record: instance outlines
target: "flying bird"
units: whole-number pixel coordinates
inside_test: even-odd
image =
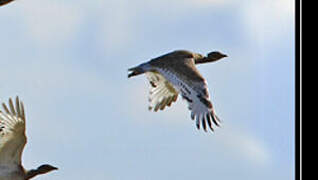
[[[178,50],[153,59],[138,66],[128,69],[129,73],[128,78],[145,73],[146,76],[151,86],[149,96],[149,110],[154,110],[155,112],[159,110],[164,110],[165,107],[170,105],[177,100],[179,93],[183,99],[187,101],[189,110],[191,111],[191,119],[196,121],[196,126],[199,130],[202,123],[203,130],[207,132],[207,125],[213,132],[213,122],[216,126],[220,126],[220,119],[216,116],[215,111],[210,100],[208,89],[206,81],[196,68],[195,64],[201,64],[216,61],[228,56],[217,51],[211,52],[206,56],[188,51],[184,50]]]
[[[7,4],[13,1],[14,0],[0,0],[0,6],[6,5]]]
[[[40,166],[36,169],[29,170],[25,170],[21,163],[21,158],[24,147],[27,141],[27,138],[25,134],[25,120],[26,120],[23,103],[16,96],[15,105],[10,97],[9,102],[9,107],[3,103],[3,110],[5,111],[0,111],[0,180],[27,180],[32,178],[37,175],[44,174],[57,169],[56,167],[46,164]]]

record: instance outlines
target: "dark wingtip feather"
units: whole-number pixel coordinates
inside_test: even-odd
[[[139,75],[140,74],[144,73],[144,71],[141,67],[137,66],[138,67],[129,68],[128,71],[132,71],[128,74],[128,78]]]
[[[132,72],[128,74],[128,78],[130,78],[137,75],[135,72]]]
[[[202,117],[202,121],[201,119],[202,123],[202,125],[205,132],[207,132],[206,123],[206,121],[204,117]]]
[[[218,117],[216,117],[216,115],[212,112],[210,113],[212,120],[216,126],[220,127],[220,125],[218,121]]]
[[[214,130],[212,126],[211,118],[209,114],[206,114],[206,118],[210,129],[211,129],[212,132],[214,132]]]
[[[219,124],[220,126],[222,122],[216,114],[215,113],[215,117]]]
[[[195,118],[195,116],[192,112],[191,114],[191,119],[194,120]]]
[[[199,131],[200,129],[200,121],[199,116],[196,116],[196,126]]]

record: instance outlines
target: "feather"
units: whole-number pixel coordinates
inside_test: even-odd
[[[12,99],[9,99],[9,108],[3,103],[4,112],[0,111],[0,124],[1,128],[0,141],[0,164],[21,164],[21,155],[27,140],[25,134],[25,120],[23,104],[19,100],[17,96],[15,106],[14,105]],[[9,110],[10,107],[10,112]]]
[[[150,104],[149,105],[149,110],[153,110],[152,109],[156,112],[159,110],[164,110],[166,106],[170,106],[172,103],[176,101],[178,94],[176,90],[173,87],[161,74],[153,72],[146,72],[146,75],[149,81],[152,84],[150,88],[149,97],[148,99]]]

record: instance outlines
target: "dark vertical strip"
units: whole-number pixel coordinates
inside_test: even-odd
[[[302,90],[301,83],[302,75],[301,50],[301,31],[302,33],[301,26],[301,21],[302,9],[301,0],[295,0],[295,179],[300,179],[301,173],[300,174],[301,163],[300,165],[301,157],[300,159],[301,153],[300,149],[301,147],[300,140],[301,126],[301,103],[301,94]]]

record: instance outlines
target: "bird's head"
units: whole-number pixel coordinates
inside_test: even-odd
[[[204,63],[213,62],[221,59],[225,57],[226,57],[228,56],[218,51],[214,51],[207,54],[209,55],[206,56],[202,56],[202,54],[200,58],[199,55],[195,60],[195,64],[200,64]]]
[[[39,167],[37,169],[40,174],[44,174],[54,170],[58,170],[58,168],[47,164],[43,164],[45,165],[42,165]]]
[[[219,60],[225,57],[226,57],[228,56],[218,51],[214,51],[209,53],[208,52],[207,59],[208,60],[214,61]]]

